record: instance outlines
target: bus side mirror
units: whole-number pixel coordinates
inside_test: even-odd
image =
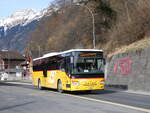
[[[106,60],[104,58],[103,61],[104,65],[106,65]]]
[[[60,70],[63,72],[65,72],[65,69],[63,68]]]

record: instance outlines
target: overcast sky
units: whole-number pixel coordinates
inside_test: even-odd
[[[47,7],[48,7],[49,4],[53,1],[55,0],[0,0],[0,18],[8,17],[9,16],[14,13],[14,12],[19,11],[23,9],[31,8],[39,11]]]

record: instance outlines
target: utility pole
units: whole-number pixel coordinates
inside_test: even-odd
[[[7,51],[8,59],[8,77],[9,75],[10,67],[9,64],[10,66],[9,61],[9,51]]]

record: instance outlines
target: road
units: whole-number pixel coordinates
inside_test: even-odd
[[[123,92],[113,91],[109,90],[101,91],[95,91],[90,94],[86,93],[64,93],[62,94],[58,93],[54,90],[49,89],[43,90],[39,90],[31,85],[27,83],[11,82],[8,83],[0,82],[0,113],[150,113],[150,96],[146,95],[134,94]]]

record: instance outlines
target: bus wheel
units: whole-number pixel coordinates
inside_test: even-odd
[[[64,91],[62,89],[62,84],[61,80],[58,80],[57,89],[58,92],[63,93]]]
[[[38,83],[38,89],[42,90],[44,88],[41,86],[41,82],[39,78]]]

